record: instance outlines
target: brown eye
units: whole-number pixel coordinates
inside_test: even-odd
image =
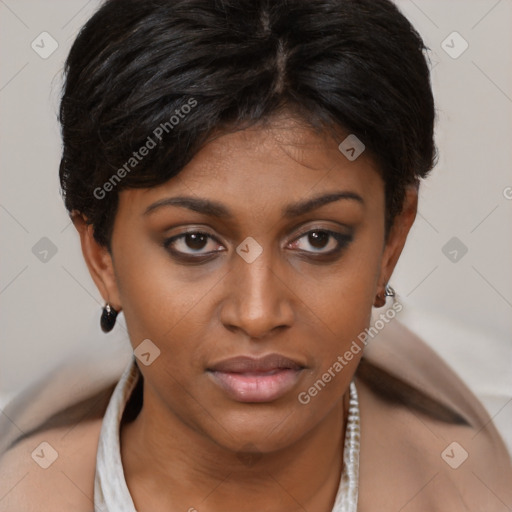
[[[184,233],[170,238],[164,242],[164,246],[174,253],[175,253],[187,256],[196,254],[201,255],[205,255],[216,251],[219,244],[212,241],[216,241],[212,236],[206,233],[197,231]],[[210,250],[203,250],[208,248]]]
[[[324,248],[327,244],[331,235],[325,232],[321,231],[313,231],[308,234],[308,241],[311,245],[313,247],[320,249]]]
[[[324,254],[331,254],[336,252],[347,246],[352,240],[352,235],[345,234],[323,229],[315,229],[307,232],[297,239],[292,244],[292,248],[311,253]]]
[[[207,240],[207,236],[201,233],[191,233],[186,235],[183,239],[186,246],[194,250],[198,250],[203,249],[205,245]]]

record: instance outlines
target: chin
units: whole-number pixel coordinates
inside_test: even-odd
[[[300,439],[309,431],[307,421],[297,419],[297,412],[293,413],[289,409],[275,410],[269,410],[269,403],[266,407],[259,404],[245,405],[252,411],[234,411],[227,413],[225,408],[219,416],[213,412],[212,416],[219,419],[213,425],[215,431],[208,430],[207,435],[217,444],[233,452],[252,452],[261,454],[274,452],[286,448]]]

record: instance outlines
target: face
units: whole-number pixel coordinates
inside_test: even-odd
[[[414,215],[402,217],[386,243],[384,237],[384,184],[370,158],[364,153],[351,162],[338,150],[336,141],[317,134],[290,119],[278,120],[266,128],[257,127],[219,136],[203,148],[178,176],[158,188],[122,190],[113,230],[112,256],[94,242],[89,230],[81,229],[83,249],[91,272],[103,295],[117,309],[123,309],[133,349],[148,338],[161,352],[149,366],[138,363],[144,377],[144,408],[167,412],[221,446],[236,451],[246,445],[256,445],[262,453],[295,443],[339,405],[363,353],[354,351],[351,360],[339,360],[368,325],[375,296],[389,278],[401,250]]]

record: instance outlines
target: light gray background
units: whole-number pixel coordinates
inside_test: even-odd
[[[488,409],[512,449],[512,288],[512,199],[512,54],[512,0],[401,0],[397,3],[430,46],[434,90],[438,110],[437,141],[440,152],[439,163],[421,189],[419,213],[392,281],[406,307],[399,318],[421,336],[457,371]],[[0,405],[72,353],[85,354],[104,343],[127,344],[121,314],[117,333],[106,336],[98,329],[102,300],[90,277],[81,254],[78,236],[68,219],[59,191],[60,136],[56,117],[64,59],[79,28],[97,8],[98,0],[0,0],[0,41],[1,45],[0,104],[1,113],[0,190],[1,259],[0,275],[1,349],[0,358]],[[30,47],[44,30],[58,42],[58,49],[45,60]],[[455,30],[470,44],[466,51],[454,59],[440,45]],[[43,263],[31,250],[42,237],[48,237],[57,248],[56,254]],[[454,53],[461,49],[461,41],[451,36],[447,41]],[[459,248],[442,249],[452,237],[458,237]],[[462,257],[461,243],[468,249]]]

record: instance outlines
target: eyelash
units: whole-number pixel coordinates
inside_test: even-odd
[[[337,255],[351,243],[353,239],[353,234],[345,234],[322,228],[313,228],[296,237],[292,243],[296,243],[303,238],[312,233],[326,233],[337,241],[337,247],[330,251],[326,252],[304,251],[299,249],[300,253],[317,256],[312,256],[313,259],[320,259],[317,257],[327,257]],[[198,230],[193,230],[165,239],[162,245],[178,259],[190,261],[200,262],[220,251],[213,251],[196,256],[171,249],[170,246],[179,239],[184,239],[189,235],[202,235],[221,244],[214,236],[206,232]]]

